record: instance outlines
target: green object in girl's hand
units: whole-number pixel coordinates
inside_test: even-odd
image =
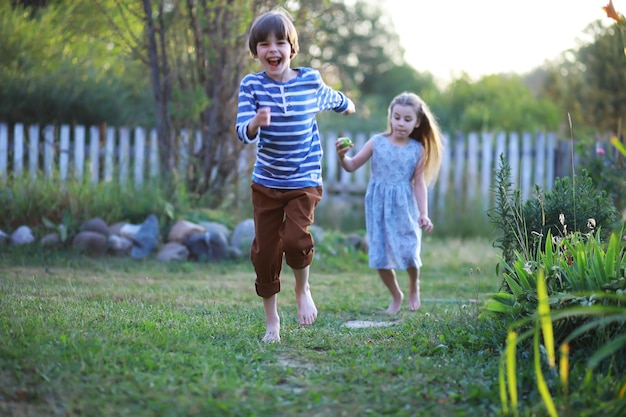
[[[350,138],[344,137],[342,137],[338,139],[341,143],[341,148],[344,148],[349,146],[352,145],[352,142]]]

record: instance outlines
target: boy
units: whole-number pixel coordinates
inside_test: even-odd
[[[332,89],[324,83],[319,72],[307,67],[291,68],[291,60],[298,52],[298,35],[289,14],[281,8],[260,15],[252,24],[248,42],[251,55],[262,64],[264,71],[246,76],[242,79],[239,90],[236,129],[239,140],[246,144],[257,143],[257,156],[252,176],[252,198],[255,228],[255,235],[251,249],[251,259],[256,273],[255,290],[263,300],[266,319],[266,332],[262,340],[267,343],[279,342],[280,338],[280,320],[277,309],[277,295],[280,290],[280,276],[284,254],[286,262],[293,270],[295,278],[295,291],[299,324],[311,325],[317,317],[317,308],[311,295],[309,283],[309,270],[314,254],[314,241],[307,228],[314,222],[314,210],[322,197],[322,149],[315,115],[321,111],[330,110],[348,115],[356,112],[353,102],[342,93]]]

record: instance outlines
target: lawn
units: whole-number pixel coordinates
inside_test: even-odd
[[[396,317],[383,312],[390,298],[375,272],[367,267],[366,257],[351,250],[319,253],[312,267],[311,288],[320,313],[314,325],[303,327],[297,323],[291,271],[285,268],[283,289],[278,300],[282,322],[281,343],[263,344],[264,320],[261,300],[254,294],[254,273],[248,261],[221,264],[185,263],[165,264],[155,260],[91,259],[72,254],[21,251],[5,247],[0,254],[0,416],[481,416],[499,416],[498,362],[505,335],[501,327],[478,318],[484,294],[498,290],[500,283],[494,272],[499,253],[487,240],[439,240],[429,236],[423,246],[422,309],[411,313],[405,305]],[[347,323],[370,322],[379,327],[352,328]],[[407,277],[401,270],[399,277],[402,288],[407,290]]]

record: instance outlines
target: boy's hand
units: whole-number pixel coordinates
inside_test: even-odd
[[[249,122],[246,133],[248,138],[252,139],[256,137],[258,133],[260,127],[265,126],[269,126],[271,117],[270,108],[266,107],[263,108],[259,108],[257,112],[253,118]]]
[[[254,121],[256,125],[260,127],[263,126],[268,126],[270,123],[271,117],[270,108],[268,107],[262,107],[264,108],[259,108],[254,118]]]
[[[355,106],[351,99],[348,98],[348,107],[343,113],[343,115],[347,115],[352,114],[356,112]]]

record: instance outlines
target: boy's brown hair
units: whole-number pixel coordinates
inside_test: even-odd
[[[251,27],[248,41],[250,53],[255,57],[257,56],[257,44],[267,39],[270,34],[274,34],[278,40],[287,40],[291,46],[291,57],[295,56],[299,50],[298,35],[292,19],[289,13],[280,7],[271,11],[265,13],[256,18]]]

